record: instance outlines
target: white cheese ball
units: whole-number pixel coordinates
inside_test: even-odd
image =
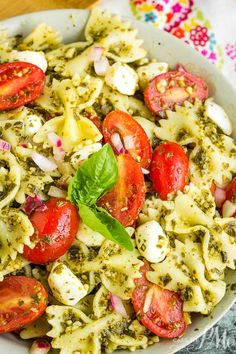
[[[162,228],[158,222],[153,220],[154,221],[149,221],[143,224],[136,229],[135,234],[135,238],[138,249],[141,255],[148,261],[152,263],[158,263],[162,261],[168,253],[169,249],[169,241]]]
[[[207,99],[205,103],[206,115],[222,130],[224,134],[229,135],[233,134],[232,133],[232,124],[229,118],[223,108],[217,104],[211,99]]]
[[[47,68],[47,61],[44,53],[43,52],[29,51],[14,51],[14,52],[10,54],[10,59],[19,61],[26,62],[33,64],[37,66],[44,72],[46,72]]]
[[[38,131],[42,126],[42,121],[41,117],[35,114],[28,114],[25,120],[25,124],[24,135],[27,136],[32,136],[38,132]]]
[[[84,243],[86,246],[91,247],[96,247],[101,246],[104,240],[104,236],[99,233],[95,231],[94,231],[86,225],[84,223],[80,222],[79,228],[77,233],[76,238]]]
[[[75,276],[67,266],[59,262],[55,262],[48,278],[48,283],[52,291],[54,297],[60,302],[66,305],[70,305],[72,306],[78,303],[81,299],[87,295],[88,287],[84,286],[78,277]]]
[[[113,89],[116,90],[125,95],[134,95],[135,92],[138,86],[138,76],[136,72],[129,66],[127,64],[123,64],[119,62],[116,62],[109,68],[105,76],[105,83]]]
[[[158,75],[168,72],[169,68],[169,66],[167,63],[163,62],[153,62],[146,65],[142,66],[137,69],[137,73],[139,78],[139,84],[140,88],[144,90],[152,79],[153,79]]]

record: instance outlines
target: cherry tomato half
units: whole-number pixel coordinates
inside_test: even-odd
[[[31,262],[38,264],[45,264],[53,261],[60,257],[68,250],[75,238],[79,225],[79,216],[76,207],[64,199],[60,198],[52,198],[45,203],[46,208],[43,210],[37,210],[29,216],[31,222],[34,227],[35,231],[32,237],[32,240],[39,241],[33,249],[32,249],[27,246],[24,247],[24,257]]]
[[[187,326],[184,319],[183,308],[183,302],[178,294],[172,291],[160,288],[160,287],[150,282],[146,278],[146,272],[150,270],[149,264],[146,262],[140,269],[142,277],[135,280],[136,286],[132,294],[132,302],[136,313],[141,323],[153,333],[160,337],[169,338],[174,338],[183,334]],[[152,297],[150,305],[145,313],[144,310],[145,300],[148,292],[152,291]]]
[[[0,64],[0,110],[13,109],[22,106],[31,102],[35,100],[42,92],[44,87],[45,81],[45,74],[40,68],[35,65],[29,63],[23,62],[9,62],[11,63]]]
[[[33,322],[42,315],[46,308],[48,295],[42,284],[32,277],[20,276],[8,276],[0,284],[0,333],[4,333],[14,331],[29,323]]]
[[[189,165],[187,156],[181,146],[174,142],[168,142],[160,145],[155,149],[150,167],[150,177],[153,183],[154,188],[158,193],[162,200],[167,200],[167,195],[178,190],[182,191],[187,182],[188,172],[188,165]]]
[[[137,217],[142,207],[145,197],[145,184],[143,174],[140,166],[129,154],[124,154],[117,157],[119,176],[118,180],[114,188],[103,196],[98,202],[98,205],[102,207],[108,211],[113,217],[117,219],[125,226],[132,225],[134,221]]]
[[[173,109],[175,104],[181,104],[187,100],[193,102],[196,98],[204,101],[208,96],[208,88],[206,83],[199,77],[187,72],[183,71],[172,71],[167,73],[161,74],[155,77],[151,82],[144,92],[144,97],[145,101],[149,108],[153,113],[157,114],[161,111],[164,111],[168,109]]]
[[[232,202],[232,203],[236,203],[236,177],[234,177],[234,178],[229,184],[226,189],[226,200],[228,200]],[[236,211],[233,216],[236,217]]]
[[[123,144],[124,150],[130,154],[134,159],[136,161],[140,163],[141,167],[148,168],[150,164],[152,155],[151,146],[150,142],[146,133],[139,123],[130,115],[128,113],[120,111],[113,111],[108,114],[104,120],[103,127],[103,135],[106,142],[110,143],[115,153],[118,154],[120,153],[113,144],[112,140],[112,136],[114,133],[118,133]]]

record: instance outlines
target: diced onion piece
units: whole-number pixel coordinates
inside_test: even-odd
[[[154,291],[153,287],[149,288],[146,294],[145,300],[143,308],[143,312],[146,313],[147,313],[151,305],[153,297]]]
[[[124,137],[123,142],[124,140],[124,145],[127,150],[129,149],[133,149],[134,147],[134,137],[130,135],[128,135]]]
[[[6,151],[10,151],[11,147],[11,144],[4,140],[0,139],[0,150]]]
[[[184,66],[183,64],[179,63],[176,65],[176,70],[180,72],[186,72],[187,71]]]
[[[48,195],[52,197],[59,198],[66,198],[67,194],[66,191],[63,190],[54,186],[51,186],[48,192]]]
[[[94,64],[94,69],[97,75],[101,76],[105,76],[105,74],[106,74],[108,70],[110,65],[109,66],[109,62],[107,58],[105,57],[100,57],[102,58],[98,61],[95,61]]]
[[[146,175],[150,173],[150,171],[146,169],[142,168],[141,167],[143,174],[145,174]]]
[[[111,142],[117,151],[117,153],[121,154],[125,152],[125,149],[121,140],[119,133],[115,133],[113,134],[112,134],[111,138]]]
[[[63,143],[61,138],[54,132],[49,132],[48,135],[48,140],[50,144],[54,146],[59,148],[60,146],[61,148]]]
[[[40,209],[41,211],[42,207],[44,209],[46,207],[42,200],[41,199],[38,195],[36,195],[32,197],[30,196],[28,196],[25,201],[24,208],[25,213],[29,215],[34,211]]]
[[[55,147],[53,149],[53,153],[55,160],[59,162],[59,161],[63,160],[63,159],[65,156],[65,150],[63,148],[59,148]]]
[[[110,294],[110,298],[112,306],[115,311],[116,312],[124,317],[128,317],[126,310],[121,299],[121,298],[118,297],[111,293]]]
[[[104,48],[100,46],[96,45],[92,47],[91,50],[90,55],[90,59],[93,61],[99,61],[101,58]]]
[[[226,191],[223,189],[216,186],[215,193],[214,191],[214,196],[215,202],[217,207],[220,208],[226,199]]]
[[[236,203],[232,203],[232,202],[228,200],[227,199],[223,205],[222,210],[222,214],[223,218],[232,217],[236,212]]]
[[[207,99],[205,102],[205,106],[206,114],[223,132],[223,133],[227,135],[231,135],[232,131],[232,124],[228,116],[222,107],[217,104],[211,99]]]
[[[55,163],[44,156],[36,152],[33,152],[32,154],[32,158],[35,163],[42,171],[46,172],[50,172],[56,169],[57,167],[57,165]]]
[[[51,348],[51,345],[46,340],[42,339],[39,339],[34,341],[29,351],[29,354],[47,354]]]

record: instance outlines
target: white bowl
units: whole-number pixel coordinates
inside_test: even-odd
[[[167,62],[173,67],[178,63],[182,63],[190,72],[195,73],[202,77],[208,83],[210,90],[210,95],[214,97],[216,102],[223,106],[226,111],[233,122],[233,133],[236,138],[236,93],[234,89],[231,85],[217,69],[199,54],[181,41],[165,32],[157,29],[150,25],[134,21],[133,26],[139,29],[139,37],[144,40],[144,47],[148,50],[151,57],[156,57],[158,60]],[[83,36],[83,30],[88,17],[88,10],[55,10],[29,14],[16,17],[0,22],[0,28],[8,28],[11,35],[20,34],[27,35],[38,23],[45,22],[60,31],[66,42],[74,41]],[[169,354],[174,353],[188,345],[202,335],[218,321],[229,309],[234,303],[236,294],[230,288],[230,284],[236,283],[236,272],[229,271],[226,276],[228,285],[226,294],[222,300],[217,306],[210,316],[207,317],[198,315],[192,316],[193,322],[189,327],[183,338],[171,340],[164,340],[144,350],[137,351],[138,353],[147,354]],[[15,336],[9,334],[0,336],[0,352],[6,354],[6,353],[17,354],[27,354],[28,342],[18,340]],[[118,353],[128,354],[129,352],[123,351]]]

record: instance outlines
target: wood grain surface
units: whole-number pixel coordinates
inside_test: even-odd
[[[100,0],[0,0],[0,20],[22,14],[39,11],[52,9],[71,8],[90,8],[93,6],[98,4]]]

